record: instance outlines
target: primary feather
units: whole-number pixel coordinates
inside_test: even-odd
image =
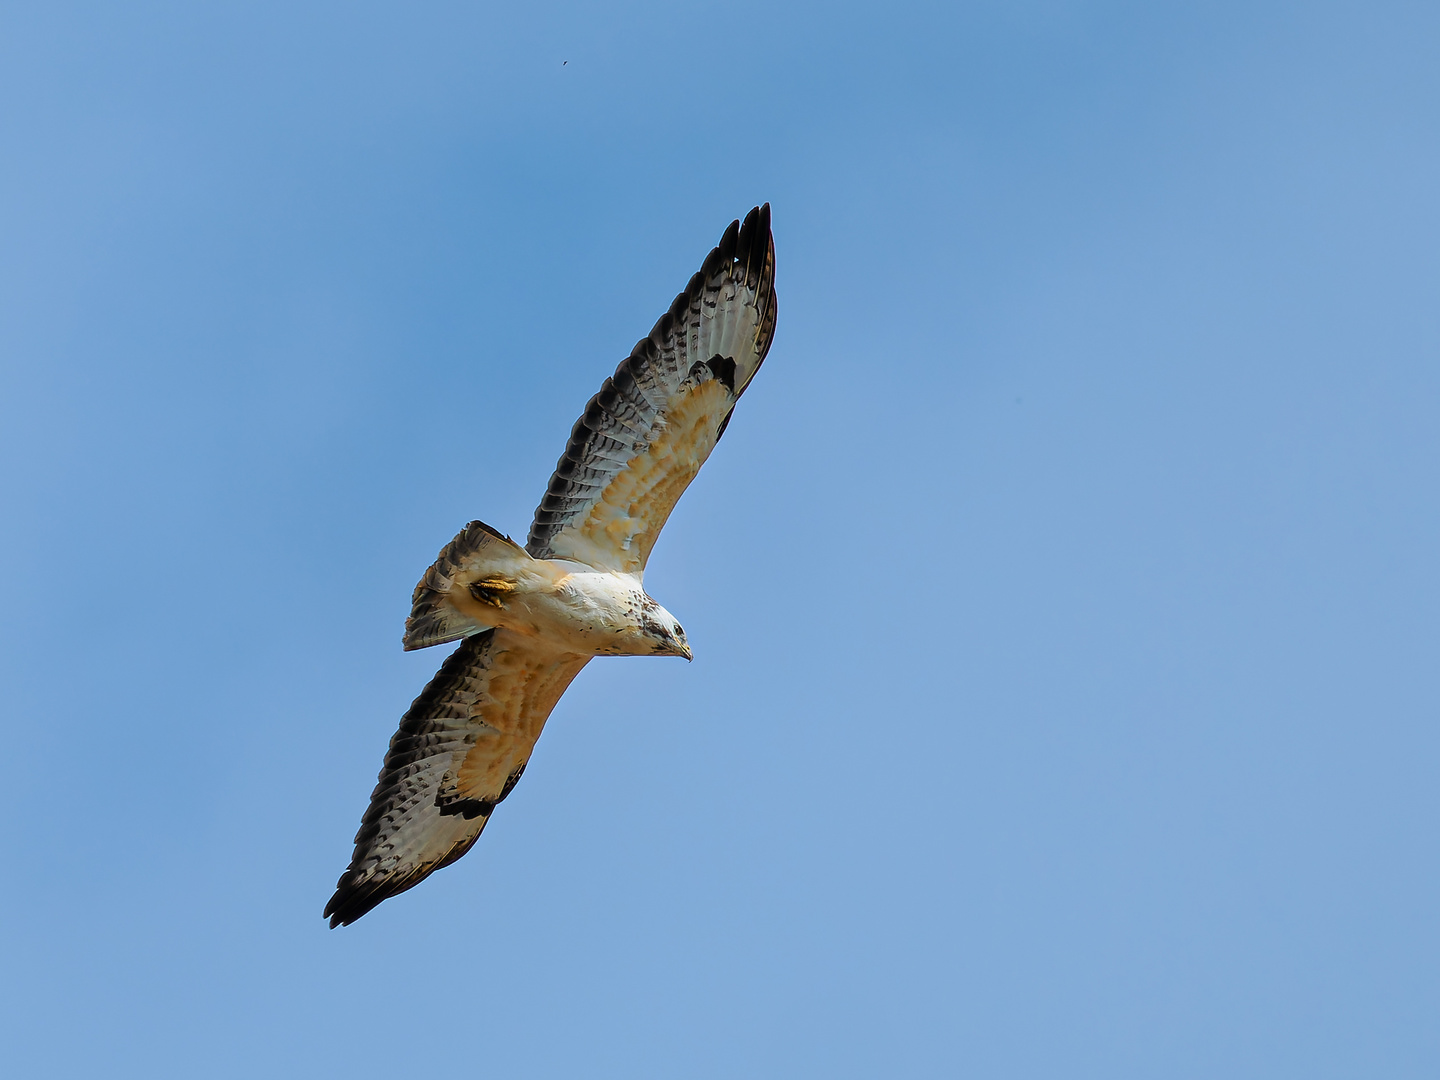
[[[679,498],[712,451],[733,408],[767,355],[775,327],[774,254],[767,204],[751,211],[742,227],[734,222],[682,293],[591,400],[576,425],[533,519],[526,550],[538,558],[575,558],[597,567],[642,572],[654,543]]]
[[[347,924],[466,853],[520,777],[550,712],[580,670],[596,655],[691,655],[684,633],[673,617],[645,593],[641,581],[648,557],[674,506],[722,436],[732,410],[767,355],[775,329],[774,252],[768,203],[732,224],[669,310],[604,383],[577,421],[536,514],[524,550],[482,522],[472,522],[443,551],[416,587],[405,637],[406,649],[463,639],[400,721],[355,841],[353,857],[324,912],[332,927]]]

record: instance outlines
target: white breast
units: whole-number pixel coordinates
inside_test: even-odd
[[[547,580],[534,589],[523,589],[508,602],[502,621],[515,630],[541,637],[558,647],[586,655],[614,655],[643,654],[652,651],[652,644],[642,637],[640,615],[648,599],[638,579],[631,575],[586,569],[572,571],[576,563],[550,563],[556,572],[544,575]]]

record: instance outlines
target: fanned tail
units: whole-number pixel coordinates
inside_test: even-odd
[[[527,553],[506,536],[478,520],[470,523],[445,547],[417,585],[412,596],[412,614],[407,618],[403,646],[408,651],[459,640],[499,625],[485,617],[487,607],[495,607],[514,587],[514,575],[521,565],[533,561]]]

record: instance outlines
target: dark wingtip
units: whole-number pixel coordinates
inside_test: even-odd
[[[342,876],[334,894],[324,910],[322,917],[328,918],[331,929],[350,925],[368,913],[384,901],[407,890],[429,875],[425,873],[406,877],[397,881],[383,880],[372,880],[359,884],[349,882]]]
[[[352,877],[352,870],[348,868],[338,881],[336,890],[321,916],[329,919],[331,929],[352,924],[383,902],[414,887],[435,872],[451,865],[470,851],[483,831],[483,821],[472,835],[459,840],[438,862],[416,868],[402,876],[373,878],[357,883]],[[494,634],[492,630],[468,639],[442,666],[440,675],[474,643]],[[524,770],[523,764],[507,780],[501,799],[507,796]],[[361,837],[365,834],[366,825],[362,824]]]
[[[673,327],[687,318],[691,303],[719,273],[734,281],[736,260],[748,288],[758,287],[761,323],[756,342],[760,358],[750,376],[764,360],[772,340],[775,317],[773,242],[771,231],[771,205],[767,202],[752,208],[743,219],[732,220],[684,291],[677,295],[669,310],[658,320],[650,334],[638,340],[627,359],[622,361],[612,379],[618,384],[623,376],[630,384],[655,361]],[[542,501],[532,521],[524,549],[536,558],[553,556],[549,544],[563,527],[563,513],[546,509]],[[570,474],[563,472],[565,460],[582,461],[591,430],[587,425],[588,408],[573,427],[566,451],[561,457],[551,481],[551,489]],[[732,387],[737,396],[744,392],[744,386]],[[725,382],[732,385],[733,372]]]
[[[746,281],[757,282],[763,272],[771,241],[769,203],[753,208],[746,216],[740,230],[735,256],[736,260],[745,268]]]
[[[734,258],[740,230],[740,223],[737,219],[732,221],[725,231],[716,249],[719,257],[718,262],[727,263]]]
[[[388,894],[383,892],[372,882],[368,887],[349,884],[342,878],[335,893],[325,907],[322,917],[327,918],[331,929],[349,925],[363,916],[387,898]]]

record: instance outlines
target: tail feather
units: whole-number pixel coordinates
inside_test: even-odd
[[[445,547],[417,585],[412,596],[412,612],[407,619],[403,645],[409,651],[465,638],[499,624],[485,618],[486,605],[498,608],[499,599],[513,590],[513,570],[517,563],[530,562],[532,558],[512,540],[480,521],[472,521]]]

